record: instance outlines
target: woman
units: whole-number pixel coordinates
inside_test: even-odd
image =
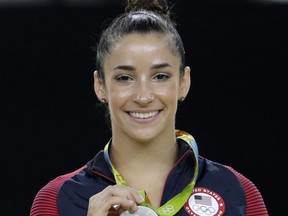
[[[166,1],[129,0],[125,12],[117,17],[102,34],[97,49],[97,69],[94,73],[94,86],[96,95],[101,102],[107,106],[111,122],[112,136],[106,145],[103,151],[98,152],[96,156],[84,166],[73,172],[59,177],[50,182],[37,193],[32,206],[30,216],[43,215],[74,215],[78,216],[137,215],[247,215],[268,215],[265,204],[259,191],[251,181],[232,168],[209,160],[198,155],[197,145],[193,137],[189,133],[175,129],[175,119],[178,102],[184,100],[190,88],[190,68],[185,65],[185,59],[182,41],[176,29],[176,25],[169,17],[169,8]]]

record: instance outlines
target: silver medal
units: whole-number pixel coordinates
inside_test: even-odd
[[[120,216],[159,216],[156,213],[156,212],[149,208],[144,206],[138,206],[138,210],[136,212],[132,213],[128,212],[130,211],[125,211],[120,214]]]

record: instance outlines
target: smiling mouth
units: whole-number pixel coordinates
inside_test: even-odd
[[[130,115],[135,118],[142,119],[146,119],[151,118],[157,115],[160,111],[155,111],[151,112],[143,113],[133,112],[129,112],[129,116]]]

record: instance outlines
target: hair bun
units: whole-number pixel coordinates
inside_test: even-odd
[[[130,12],[144,9],[145,10],[153,11],[165,17],[170,18],[170,9],[166,0],[127,0],[127,5],[125,8],[125,12],[128,13]]]

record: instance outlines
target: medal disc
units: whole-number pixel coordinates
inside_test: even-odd
[[[159,216],[156,213],[156,212],[149,208],[144,206],[138,206],[138,210],[136,212],[132,213],[128,212],[130,211],[125,211],[120,214],[120,216]]]

